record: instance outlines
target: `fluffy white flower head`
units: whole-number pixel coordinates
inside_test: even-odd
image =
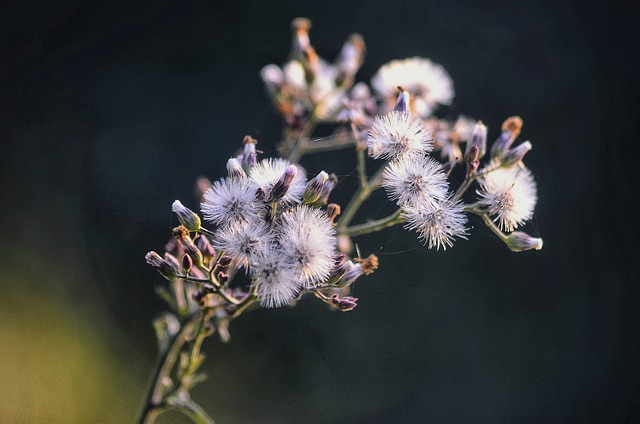
[[[260,299],[261,306],[269,308],[278,307],[288,304],[301,290],[301,283],[294,270],[292,270],[277,251],[272,250],[257,256],[252,264],[251,269],[252,287],[254,288],[256,296]]]
[[[258,163],[251,169],[250,176],[251,180],[266,193],[267,199],[273,187],[284,173],[286,168],[290,164],[287,160],[278,158],[274,159],[269,158],[263,160]],[[295,176],[285,195],[281,200],[284,203],[289,204],[300,203],[302,194],[306,186],[306,180],[303,174],[302,169],[298,167],[298,171]]]
[[[440,201],[436,205],[420,203],[413,205],[405,205],[402,212],[407,222],[405,228],[412,230],[416,230],[419,236],[430,249],[435,247],[438,251],[441,247],[445,250],[453,245],[454,237],[466,238],[467,233],[465,226],[467,222],[467,218],[463,210],[463,206],[461,202],[453,202],[448,198]]]
[[[438,104],[449,105],[454,97],[453,83],[451,78],[443,67],[426,58],[415,57],[402,60],[394,60],[382,66],[372,79],[371,85],[378,94],[389,100],[392,108],[398,86],[402,86],[414,96],[412,106],[413,112],[424,118],[430,116]]]
[[[514,166],[507,168],[500,168],[486,174],[480,181],[479,202],[486,207],[488,212],[498,224],[500,228],[509,232],[514,230],[533,217],[533,213],[537,200],[537,187],[532,174],[527,168],[519,166]]]
[[[282,214],[279,224],[279,235],[280,253],[283,259],[295,271],[306,286],[310,286],[327,278],[334,265],[334,257],[336,249],[336,240],[334,228],[326,214],[321,210],[305,206],[299,206]]]
[[[397,204],[400,205],[408,202],[412,204],[423,203],[435,205],[442,200],[446,199],[448,191],[448,182],[442,165],[433,159],[423,156],[407,159],[399,159],[390,163],[384,171],[382,184],[391,200],[397,200]]]
[[[205,219],[220,226],[228,225],[236,222],[254,220],[258,215],[262,205],[256,199],[256,193],[258,186],[252,181],[246,178],[227,178],[216,181],[204,194],[204,200],[201,204],[201,210]]]
[[[225,251],[226,255],[233,258],[233,262],[238,268],[243,267],[248,268],[255,258],[263,254],[269,249],[273,238],[270,233],[268,224],[259,218],[249,221],[241,221],[224,227],[216,231],[214,239],[212,243],[213,247]]]
[[[433,149],[433,144],[429,133],[424,126],[422,121],[411,117],[410,113],[393,111],[385,115],[376,117],[372,126],[368,133],[367,141],[367,145],[370,156],[376,159],[393,159],[402,156],[416,156],[430,153]]]

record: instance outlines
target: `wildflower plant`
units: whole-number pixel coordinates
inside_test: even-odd
[[[292,22],[293,40],[289,59],[282,67],[271,63],[260,71],[268,93],[285,126],[277,151],[282,157],[262,157],[255,139],[247,135],[238,154],[229,158],[224,175],[201,193],[200,216],[177,200],[171,206],[180,223],[162,255],[151,250],[145,258],[167,281],[156,290],[171,308],[154,321],[160,352],[158,364],[140,415],[140,422],[152,423],[157,415],[169,409],[178,409],[197,422],[212,422],[210,416],[190,398],[189,391],[206,377],[199,371],[205,357],[201,350],[203,339],[216,333],[222,341],[229,341],[229,322],[257,307],[274,308],[292,304],[308,294],[343,312],[355,309],[358,299],[351,296],[351,286],[360,276],[372,274],[378,266],[377,256],[352,257],[351,238],[397,225],[414,232],[428,249],[445,250],[469,236],[468,215],[475,215],[514,252],[542,248],[542,240],[516,230],[532,218],[537,198],[535,179],[522,160],[531,147],[530,141],[514,145],[524,124],[519,116],[505,119],[499,137],[488,149],[486,125],[463,116],[452,122],[434,117],[433,113],[438,107],[450,104],[454,95],[453,83],[444,68],[428,59],[415,57],[384,64],[368,85],[355,79],[364,59],[365,43],[359,34],[350,35],[333,63],[318,56],[309,39],[310,20],[299,17]],[[306,170],[298,163],[304,155],[349,148],[356,150],[358,187],[344,208],[329,199],[338,182],[334,169]],[[358,210],[377,189],[383,189],[395,211],[381,219],[351,224]],[[314,139],[313,135],[319,124],[335,128],[333,136]],[[374,172],[367,169],[367,155],[381,163]],[[451,173],[460,172],[461,184],[452,184]]]

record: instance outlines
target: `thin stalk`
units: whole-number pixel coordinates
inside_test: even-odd
[[[336,231],[341,234],[347,227],[364,201],[371,195],[371,193],[381,186],[383,173],[386,166],[382,166],[371,178],[364,187],[359,187],[354,194],[344,211],[341,215],[336,226]]]
[[[482,218],[486,226],[494,232],[494,234],[500,238],[503,242],[507,243],[508,236],[503,233],[488,215],[487,213],[478,210],[474,208],[465,207],[466,211],[476,214]]]
[[[338,232],[340,233],[338,234],[352,236],[365,234],[381,230],[385,228],[399,224],[405,222],[404,218],[400,215],[400,208],[397,211],[390,215],[384,218],[377,220],[368,222],[363,224],[352,226]]]
[[[189,417],[195,424],[215,424],[214,420],[209,416],[203,408],[196,403],[190,400],[185,402],[172,399],[168,399],[166,403],[167,409],[173,409],[178,411]]]
[[[198,314],[194,314],[191,318],[184,323],[181,329],[173,338],[170,342],[170,347],[161,353],[155,366],[146,397],[138,422],[141,424],[152,424],[155,420],[165,409],[162,405],[163,395],[163,381],[168,378],[181,350],[196,322],[200,322]]]

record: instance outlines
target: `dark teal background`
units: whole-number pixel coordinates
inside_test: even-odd
[[[0,12],[0,268],[1,285],[10,288],[0,308],[19,316],[30,309],[32,297],[58,302],[76,316],[68,325],[89,325],[99,336],[110,360],[140,385],[129,388],[125,412],[133,415],[156,352],[150,319],[165,308],[152,292],[159,275],[143,262],[147,250],[161,250],[175,221],[169,207],[177,197],[194,208],[193,183],[200,174],[215,179],[223,175],[224,164],[247,133],[257,138],[261,149],[271,156],[281,130],[279,118],[271,109],[258,76],[261,66],[284,61],[290,48],[290,19],[303,15],[312,19],[311,41],[321,55],[332,60],[351,31],[363,34],[368,55],[358,78],[368,82],[379,66],[392,59],[420,55],[442,64],[453,78],[457,96],[448,116],[463,113],[486,122],[493,140],[503,119],[518,113],[525,121],[522,138],[534,144],[526,159],[539,184],[539,201],[535,217],[525,230],[545,240],[543,251],[511,254],[481,223],[472,219],[471,238],[442,253],[423,248],[413,235],[396,228],[357,240],[362,254],[378,253],[381,269],[354,286],[360,306],[349,314],[335,313],[309,298],[296,307],[252,312],[231,324],[232,343],[207,342],[209,380],[192,394],[221,423],[351,423],[640,422],[640,302],[638,206],[640,154],[640,8],[635,2],[555,1],[519,1],[489,2],[185,2],[14,2]],[[343,203],[355,183],[353,153],[304,158],[303,163],[312,174],[324,169],[342,176],[335,198]],[[110,421],[110,405],[101,405],[92,421]],[[382,216],[376,203],[359,215],[360,220]],[[24,341],[37,336],[37,328],[24,329]]]

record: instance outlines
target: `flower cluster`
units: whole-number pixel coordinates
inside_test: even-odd
[[[497,140],[487,148],[488,128],[480,121],[461,115],[454,122],[434,116],[434,112],[451,104],[454,94],[453,82],[443,66],[423,57],[412,57],[383,64],[368,84],[355,80],[364,59],[365,45],[361,35],[351,34],[332,63],[318,56],[309,39],[310,20],[299,17],[292,22],[293,41],[289,59],[281,66],[270,63],[260,73],[272,102],[286,125],[278,148],[281,158],[260,158],[255,139],[245,136],[241,153],[227,160],[225,177],[201,186],[200,216],[176,200],[172,208],[182,225],[173,229],[164,257],[151,250],[145,258],[169,283],[158,290],[176,314],[165,314],[155,322],[160,344],[186,342],[185,330],[195,342],[178,368],[179,384],[165,387],[156,382],[155,403],[171,405],[185,400],[183,395],[199,378],[196,372],[201,362],[197,352],[203,338],[217,331],[222,340],[228,340],[228,322],[256,305],[271,308],[291,304],[308,292],[338,310],[349,311],[355,308],[358,300],[351,295],[353,281],[379,267],[377,256],[351,258],[352,238],[399,224],[415,232],[428,249],[450,249],[456,239],[469,237],[469,215],[475,215],[513,252],[541,249],[544,242],[518,229],[533,217],[538,192],[532,172],[522,162],[533,145],[528,141],[515,145],[524,123],[517,115],[504,120]],[[347,148],[354,149],[359,186],[344,208],[328,200],[338,181],[335,174],[321,170],[311,179],[300,163],[304,155]],[[352,225],[356,213],[377,189],[384,189],[395,212],[383,218]],[[332,136],[312,139],[318,124],[334,128]],[[211,224],[211,229],[203,227],[203,220]],[[373,163],[375,172],[366,170]]]

